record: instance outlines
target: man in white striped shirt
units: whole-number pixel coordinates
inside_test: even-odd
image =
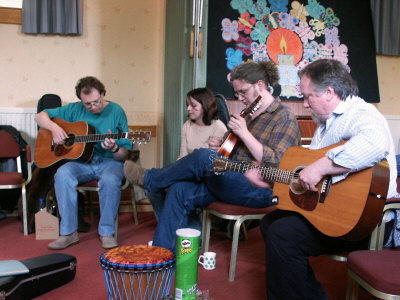
[[[344,141],[345,143],[328,151],[326,155],[303,169],[299,174],[299,182],[306,190],[317,191],[316,185],[327,175],[332,175],[332,184],[344,179],[348,174],[370,167],[386,158],[390,167],[390,180],[387,198],[396,196],[396,181],[397,173],[394,146],[387,122],[375,107],[357,96],[358,92],[358,87],[344,66],[338,61],[326,59],[322,59],[312,63],[299,72],[301,91],[304,97],[304,107],[310,109],[314,120],[319,125],[311,142],[310,149],[320,149]],[[321,285],[316,279],[308,260],[308,256],[315,256],[365,248],[367,239],[357,242],[351,242],[338,238],[329,237],[319,232],[304,218],[297,213],[278,211],[265,215],[261,222],[261,230],[266,244],[266,275],[268,300],[283,299],[328,299]],[[255,170],[251,170],[246,175],[253,184],[260,187],[270,187],[269,183],[262,180]]]

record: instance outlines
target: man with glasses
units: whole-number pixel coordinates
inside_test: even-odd
[[[209,144],[210,148],[200,148],[172,164],[161,169],[145,170],[133,162],[125,162],[124,168],[126,177],[131,183],[140,185],[152,193],[168,188],[163,208],[153,240],[153,245],[160,246],[175,252],[176,230],[186,226],[191,212],[197,208],[206,206],[218,199],[234,204],[257,208],[271,206],[271,190],[267,190],[253,187],[243,174],[228,171],[222,175],[215,175],[212,171],[213,160],[217,154],[214,150],[218,150],[220,143]],[[251,162],[255,161],[266,166],[277,167],[284,152],[291,146],[300,144],[300,131],[294,114],[276,98],[272,94],[272,86],[278,83],[279,77],[276,65],[271,61],[257,63],[249,62],[238,66],[230,73],[230,81],[239,100],[248,107],[260,96],[261,105],[252,115],[248,122],[238,114],[232,115],[228,125],[231,131],[240,139],[230,155],[230,160]]]
[[[116,140],[107,137],[104,141],[96,143],[92,159],[88,162],[82,162],[77,160],[67,162],[60,167],[54,177],[56,197],[61,218],[60,231],[60,237],[47,246],[51,249],[62,249],[79,242],[78,230],[78,197],[76,187],[79,183],[97,180],[100,188],[99,193],[100,219],[98,229],[103,248],[108,249],[119,246],[113,236],[115,229],[115,219],[118,211],[121,193],[121,183],[124,178],[123,163],[128,157],[129,152],[132,148],[132,142],[126,139]],[[62,145],[68,136],[64,129],[50,119],[60,118],[68,122],[84,121],[96,129],[96,134],[116,133],[120,131],[128,132],[127,118],[123,110],[118,104],[104,99],[106,92],[104,85],[96,77],[85,77],[79,80],[75,88],[76,94],[80,101],[53,109],[47,109],[37,114],[35,119],[40,127],[51,131],[54,143]]]

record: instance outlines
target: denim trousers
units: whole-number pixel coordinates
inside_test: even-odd
[[[71,161],[61,166],[57,171],[55,175],[55,189],[59,211],[61,216],[60,231],[60,235],[69,235],[78,229],[78,206],[76,185],[93,180],[98,180],[99,192],[100,219],[98,227],[98,235],[105,236],[113,235],[115,231],[115,219],[118,211],[121,195],[121,184],[124,177],[123,163],[112,158],[106,158],[98,156],[94,156],[91,161],[86,163],[77,161]]]
[[[151,193],[156,193],[166,188],[168,188],[153,240],[153,245],[160,246],[169,249],[175,253],[176,243],[176,229],[187,227],[190,214],[194,209],[204,207],[217,200],[233,204],[256,208],[266,207],[271,205],[271,190],[253,187],[243,174],[229,171],[217,176],[212,170],[213,162],[218,154],[213,150],[205,148],[201,148],[194,151],[190,154],[163,168],[147,170],[144,177],[144,186],[147,191]]]
[[[146,197],[150,200],[157,222],[159,220],[164,206],[164,203],[167,191],[163,190],[155,193],[152,193],[146,190],[145,189],[145,193]],[[187,227],[201,231],[202,231],[202,223],[201,219],[202,215],[201,213],[199,214],[196,212],[194,212],[189,216],[188,220]]]

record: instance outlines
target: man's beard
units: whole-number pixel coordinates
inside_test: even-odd
[[[325,124],[326,121],[322,116],[315,113],[311,110],[312,118],[315,123],[317,123],[317,125],[321,125]]]

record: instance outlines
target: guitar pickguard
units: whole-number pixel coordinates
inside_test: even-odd
[[[304,210],[308,211],[312,211],[316,209],[318,202],[319,197],[319,193],[317,192],[309,191],[305,191],[301,194],[297,194],[293,193],[291,189],[289,191],[290,197],[294,204],[298,207]]]
[[[65,145],[56,144],[54,149],[54,153],[56,157],[60,157],[65,155],[69,153],[70,152],[72,148],[71,147],[67,148],[63,146]]]

